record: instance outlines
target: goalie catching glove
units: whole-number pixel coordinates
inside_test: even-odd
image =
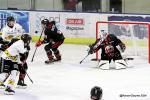
[[[117,46],[116,46],[119,51],[123,53],[124,52],[126,48],[125,44],[121,43]]]

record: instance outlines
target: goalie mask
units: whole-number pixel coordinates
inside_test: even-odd
[[[99,34],[99,38],[103,41],[106,37],[107,39],[108,34],[109,33],[104,30],[101,30]]]
[[[114,47],[111,45],[107,45],[105,48],[105,52],[109,58],[112,58],[114,55]]]
[[[96,86],[92,88],[90,93],[91,95],[91,99],[94,100],[101,100],[103,92],[101,88],[97,86]]]

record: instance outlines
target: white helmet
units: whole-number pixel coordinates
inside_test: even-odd
[[[102,40],[106,38],[108,34],[109,33],[105,30],[100,30],[99,36]]]

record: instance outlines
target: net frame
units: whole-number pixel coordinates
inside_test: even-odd
[[[146,25],[148,28],[148,61],[150,64],[150,24],[147,22],[137,22],[131,21],[133,22],[129,21],[130,22],[124,21],[100,21],[96,22],[96,41],[98,39],[99,29],[99,28],[101,25],[102,24],[119,24],[128,25],[126,24],[135,25],[133,24],[142,25]],[[99,59],[99,52],[96,52],[96,59]]]

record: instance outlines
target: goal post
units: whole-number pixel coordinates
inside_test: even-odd
[[[146,22],[141,22],[125,21],[99,21],[97,22],[96,23],[96,39],[98,39],[101,33],[101,30],[104,30],[110,34],[114,34],[115,35],[125,43],[127,49],[125,51],[125,55],[134,56],[144,57],[147,58],[149,63],[150,63],[150,52],[149,54],[150,48],[150,34],[149,36],[150,32],[150,24]],[[100,51],[96,52],[96,59],[100,59],[100,52],[98,52]]]

